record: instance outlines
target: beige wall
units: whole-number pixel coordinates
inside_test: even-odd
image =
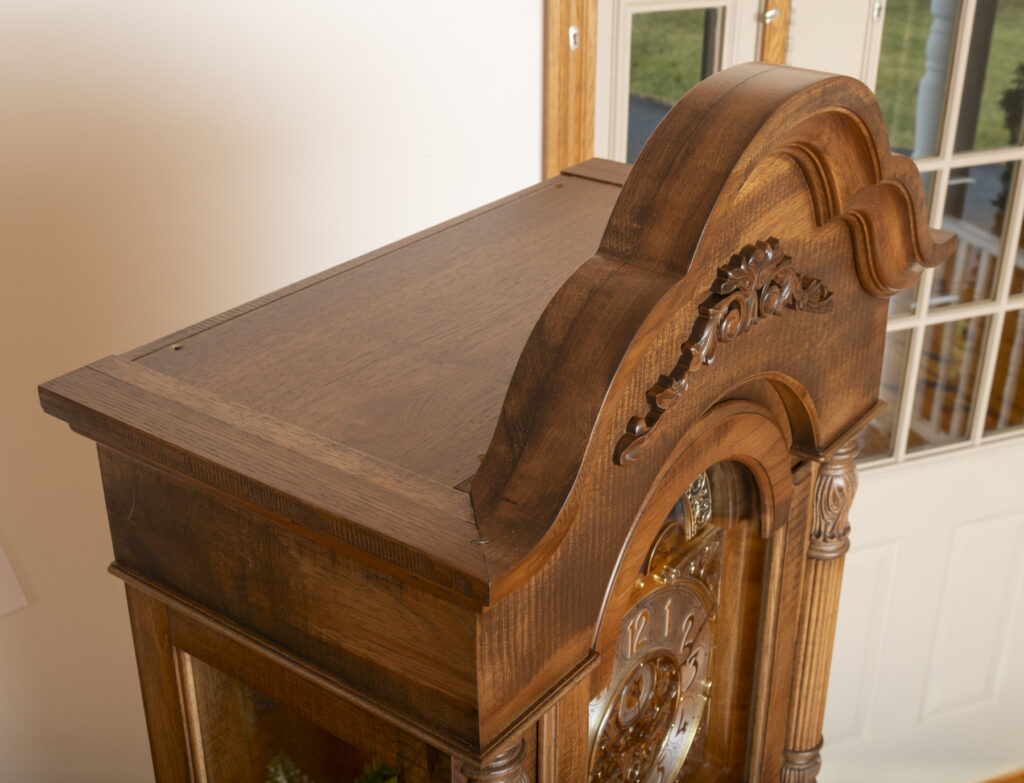
[[[539,179],[542,3],[451,0],[358,3],[347,0],[177,0],[173,2],[6,0],[0,3],[0,258],[3,264],[2,317],[0,540],[30,603],[0,617],[0,781],[142,781],[152,777],[122,589],[105,571],[111,555],[93,446],[38,409],[36,384],[107,354],[117,353],[524,186]]]

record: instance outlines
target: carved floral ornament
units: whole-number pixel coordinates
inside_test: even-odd
[[[631,418],[615,449],[614,460],[619,466],[632,462],[638,449],[665,412],[678,402],[689,387],[692,375],[714,361],[720,344],[734,340],[764,318],[781,314],[786,309],[822,313],[831,311],[833,293],[817,278],[803,276],[794,269],[791,257],[782,253],[778,239],[770,239],[746,246],[725,265],[719,267],[710,295],[699,307],[699,314],[674,368],[647,391],[648,410],[645,416]]]

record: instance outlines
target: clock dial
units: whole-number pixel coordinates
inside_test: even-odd
[[[675,510],[659,533],[646,560],[645,574],[637,584],[641,593],[622,619],[615,650],[610,684],[591,704],[591,782],[668,783],[675,780],[696,736],[710,693],[710,664],[722,531],[708,525],[709,513],[703,512],[698,522],[689,490],[683,501],[685,514]],[[706,476],[691,486],[701,505],[709,508]]]

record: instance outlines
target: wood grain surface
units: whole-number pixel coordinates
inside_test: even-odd
[[[891,154],[875,98],[854,79],[751,63],[716,74],[689,93],[662,122],[633,167],[588,160],[531,189],[116,358],[112,356],[41,386],[42,407],[97,442],[118,573],[126,582],[158,780],[186,780],[217,768],[203,748],[220,747],[252,776],[258,753],[307,719],[356,750],[330,745],[319,758],[350,765],[372,746],[404,760],[413,780],[437,780],[464,769],[473,779],[582,782],[589,776],[591,702],[613,686],[615,646],[625,615],[638,599],[637,574],[668,513],[699,473],[708,471],[719,498],[712,517],[721,534],[723,576],[710,706],[688,770],[694,780],[808,780],[816,766],[825,681],[846,532],[830,498],[851,499],[845,448],[876,410],[888,297],[951,253],[953,238],[926,228],[922,184],[912,162]],[[238,734],[202,726],[241,719],[233,699],[252,702],[261,722],[249,750]],[[370,732],[362,746],[352,726],[362,715]]]

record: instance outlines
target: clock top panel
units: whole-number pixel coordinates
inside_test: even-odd
[[[358,450],[450,487],[470,479],[489,443],[511,376],[530,331],[558,287],[595,251],[629,167],[596,159],[575,168],[576,176],[560,176],[464,216],[126,354],[126,358],[245,407]]]

